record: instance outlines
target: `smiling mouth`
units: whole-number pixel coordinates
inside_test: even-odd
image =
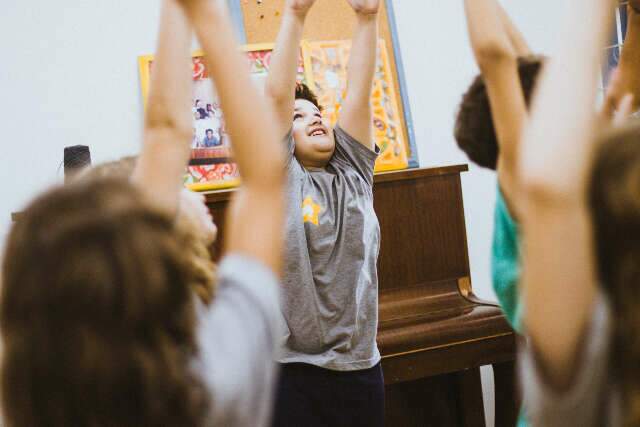
[[[309,133],[309,136],[325,136],[327,135],[327,131],[326,130],[321,128],[318,128]]]

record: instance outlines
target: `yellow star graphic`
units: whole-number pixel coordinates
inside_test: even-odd
[[[303,219],[303,223],[309,222],[315,224],[313,225],[318,225],[319,214],[321,210],[321,206],[315,203],[311,197],[307,196],[304,200],[302,205]]]

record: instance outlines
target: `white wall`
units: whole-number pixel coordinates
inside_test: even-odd
[[[18,210],[35,194],[63,176],[58,170],[64,145],[90,144],[94,163],[136,152],[138,148],[142,113],[136,57],[154,50],[159,0],[62,1],[34,0],[26,3],[17,1],[4,2],[0,16],[0,127],[3,136],[0,175],[0,239],[4,239],[10,220],[10,212]],[[457,149],[452,138],[453,119],[457,103],[476,71],[468,44],[461,0],[393,0],[398,25],[421,166],[467,163],[466,157]],[[486,299],[495,299],[490,286],[489,262],[495,182],[493,174],[471,166],[470,172],[464,175],[463,186],[473,284],[477,293]],[[559,0],[505,0],[506,7],[537,51],[549,52],[557,35]],[[485,371],[488,419],[493,420],[491,380]]]

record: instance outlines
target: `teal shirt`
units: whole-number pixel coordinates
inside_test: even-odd
[[[501,307],[508,321],[515,331],[521,334],[521,307],[518,286],[521,273],[520,260],[520,236],[518,224],[514,220],[506,204],[500,188],[498,186],[494,219],[494,233],[491,264],[493,288],[498,298]],[[517,427],[528,427],[522,410],[517,423]]]
[[[520,261],[520,237],[518,224],[514,220],[506,204],[500,188],[498,186],[494,222],[494,235],[492,249],[492,258],[491,262],[493,287],[501,307],[509,323],[517,332],[521,332],[520,312],[521,310],[519,298],[518,283],[521,274]]]

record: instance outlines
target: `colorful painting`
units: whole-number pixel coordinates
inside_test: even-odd
[[[193,130],[190,161],[183,181],[188,188],[200,191],[233,187],[239,184],[239,172],[233,157],[232,146],[225,126],[224,115],[219,103],[214,84],[209,77],[202,51],[193,53],[193,93],[192,100]],[[372,96],[374,119],[375,141],[382,151],[375,166],[377,172],[408,168],[410,149],[399,112],[398,98],[394,88],[390,65],[385,44],[382,38],[379,43],[379,52]],[[317,95],[331,124],[335,125],[345,93],[346,83],[346,70],[351,44],[351,40],[322,42],[303,42],[298,70],[298,81],[307,83]],[[253,81],[258,87],[263,88],[268,74],[273,44],[244,45]],[[147,97],[153,66],[153,55],[139,57],[139,65],[143,99],[146,108]]]
[[[193,91],[192,102],[193,124],[193,134],[191,144],[191,158],[184,177],[184,183],[188,188],[200,191],[226,188],[238,185],[239,181],[238,169],[233,157],[230,140],[225,126],[224,115],[219,103],[214,84],[209,77],[202,51],[193,53]],[[258,45],[248,45],[243,47],[248,59],[252,78],[258,87],[263,88],[268,72],[273,44],[260,44]],[[139,65],[143,99],[146,107],[150,78],[153,68],[153,55],[139,57]],[[302,64],[298,74],[303,75]]]
[[[376,144],[381,148],[381,153],[376,164],[376,172],[403,169],[408,168],[408,157],[409,149],[408,140],[405,135],[399,111],[398,98],[394,88],[389,59],[384,41],[380,39],[378,50],[378,58],[372,94],[372,101],[374,117],[373,122]],[[333,126],[337,122],[341,106],[345,97],[347,80],[347,67],[351,45],[351,40],[303,42],[303,53],[305,61],[306,79],[312,90],[316,93],[323,108],[323,113]]]

